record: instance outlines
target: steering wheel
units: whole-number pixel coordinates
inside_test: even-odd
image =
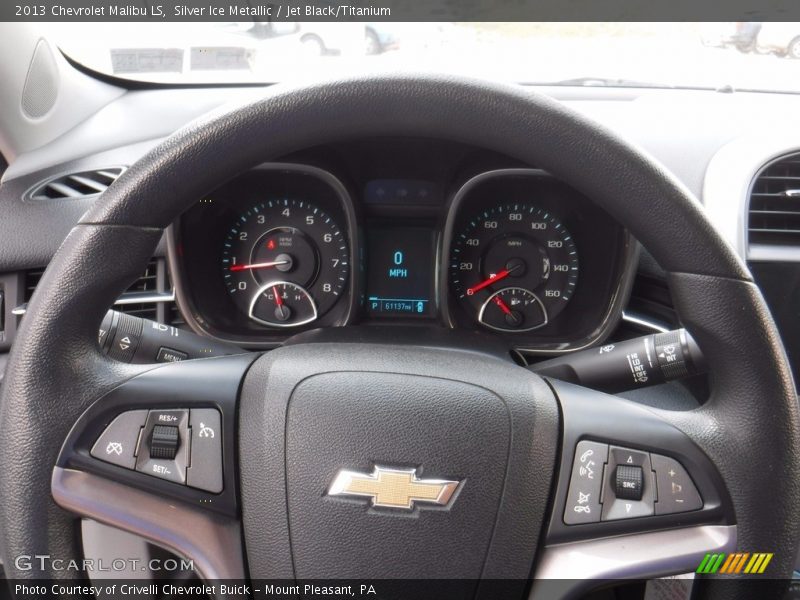
[[[745,266],[718,235],[689,191],[645,154],[568,108],[528,89],[456,78],[412,75],[356,78],[301,87],[274,86],[263,99],[235,110],[202,118],[168,138],[124,173],[72,230],[49,266],[30,303],[9,361],[0,414],[0,509],[4,567],[9,578],[77,579],[86,574],[56,567],[79,558],[78,517],[87,517],[136,533],[193,560],[195,569],[206,579],[441,578],[473,582],[465,595],[494,597],[487,581],[524,582],[533,577],[533,595],[550,596],[547,580],[560,580],[559,594],[570,595],[591,584],[574,578],[648,577],[695,570],[706,552],[774,552],[765,577],[790,577],[800,534],[798,405],[791,375],[775,325]],[[630,230],[666,270],[678,314],[704,352],[711,372],[712,396],[701,408],[683,412],[649,408],[617,397],[542,378],[504,358],[440,343],[394,346],[384,340],[291,344],[270,352],[147,366],[121,365],[101,353],[96,335],[105,311],[142,270],[167,226],[208,191],[261,162],[307,147],[341,140],[379,136],[415,136],[460,141],[497,151],[547,171],[586,194]],[[581,441],[608,447],[607,464],[615,447],[669,458],[686,470],[702,498],[702,508],[690,512],[566,525],[563,517]],[[90,451],[106,426],[130,411],[172,419],[199,449],[200,414],[218,426],[217,449],[203,458],[218,466],[219,489],[213,493],[97,460]],[[705,595],[748,596],[726,577],[708,576],[699,587]],[[384,476],[401,478],[403,491],[381,497],[351,481],[374,482]],[[440,485],[434,497],[408,493],[409,485]],[[48,555],[30,566],[18,556]]]

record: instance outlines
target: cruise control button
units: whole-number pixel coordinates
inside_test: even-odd
[[[93,457],[110,463],[130,469],[134,468],[136,461],[135,450],[140,431],[144,425],[148,415],[148,410],[133,410],[121,414],[112,421],[97,440],[90,452]]]
[[[190,414],[191,438],[191,450],[190,465],[187,471],[187,485],[215,493],[223,491],[222,440],[220,413],[215,409],[191,409]]]
[[[150,410],[141,438],[141,445],[147,444],[148,448],[142,448],[138,453],[135,470],[146,474],[182,484],[186,482],[186,472],[188,461],[188,429],[189,411],[184,409],[172,409],[168,410]],[[152,455],[153,448],[154,432],[158,428],[155,437],[157,443],[161,443],[163,434],[167,433],[166,428],[174,428],[177,432],[177,447],[173,458],[153,458],[152,456],[168,456],[172,453],[160,454],[158,450]]]
[[[601,516],[600,496],[602,485],[604,464],[607,460],[608,450],[608,444],[586,441],[582,441],[577,444],[573,461],[569,488],[564,516],[564,522],[569,525],[598,522]]]
[[[679,462],[671,458],[655,454],[651,454],[652,465],[655,472],[658,489],[658,500],[655,505],[655,511],[657,515],[670,514],[698,510],[703,507],[703,502],[693,482],[687,472]]]
[[[180,442],[178,427],[165,425],[156,425],[153,429],[150,438],[150,457],[158,459],[174,459],[176,455]]]

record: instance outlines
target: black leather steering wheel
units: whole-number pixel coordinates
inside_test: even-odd
[[[302,87],[274,86],[263,99],[235,110],[202,118],[170,137],[125,172],[71,232],[49,266],[30,303],[9,361],[0,410],[0,523],[5,573],[16,578],[77,578],[85,574],[51,568],[22,569],[15,557],[38,554],[69,560],[80,556],[75,516],[87,516],[137,532],[190,557],[205,577],[441,577],[521,580],[559,572],[558,555],[548,541],[563,510],[563,492],[577,440],[586,438],[673,455],[692,471],[709,510],[676,521],[630,522],[614,535],[638,536],[672,532],[696,541],[683,568],[709,550],[775,552],[768,572],[777,579],[790,577],[800,536],[799,466],[800,424],[793,381],[774,323],[745,266],[718,235],[691,194],[645,154],[562,105],[527,89],[448,77],[384,76],[351,79]],[[169,223],[206,193],[251,166],[296,150],[333,141],[376,136],[414,136],[456,140],[498,151],[548,171],[587,195],[628,228],[666,270],[678,313],[705,353],[712,376],[712,397],[703,407],[688,413],[646,409],[624,400],[542,379],[509,361],[452,348],[394,347],[383,343],[297,344],[266,353],[148,367],[118,364],[99,352],[96,331],[109,305],[139,274]],[[215,406],[223,416],[225,491],[216,506],[208,493],[183,502],[154,494],[147,476],[102,464],[87,455],[94,429],[128,408]],[[419,511],[413,519],[389,518],[357,501],[340,502],[323,494],[338,468],[366,469],[382,462],[423,467],[425,476],[453,476],[463,483],[448,509]],[[569,532],[564,542],[602,544],[610,529],[600,529],[587,538]],[[640,570],[620,571],[615,575],[658,576],[652,562]],[[738,588],[725,588],[724,597],[747,596]]]

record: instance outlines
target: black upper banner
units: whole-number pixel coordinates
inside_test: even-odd
[[[544,22],[567,21],[800,21],[800,2],[796,0],[642,0],[341,0],[13,0],[3,0],[0,4],[0,21],[34,21],[157,22],[178,21],[217,22],[236,21],[276,22],[331,21],[353,22],[508,21],[535,21]]]

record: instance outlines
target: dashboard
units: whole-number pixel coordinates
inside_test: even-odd
[[[167,246],[178,305],[190,325],[206,335],[248,346],[270,347],[303,330],[359,324],[435,327],[484,332],[499,337],[518,350],[546,353],[580,348],[600,340],[617,325],[631,285],[637,246],[627,232],[588,198],[543,171],[481,149],[441,141],[404,139],[361,141],[317,148],[255,167],[205,195],[171,227]]]
[[[197,199],[197,204],[169,229],[142,278],[117,303],[116,308],[257,349],[275,347],[295,334],[320,327],[336,336],[363,326],[386,326],[400,333],[409,327],[466,331],[481,345],[488,335],[529,353],[547,355],[599,342],[678,326],[664,272],[644,251],[636,261],[636,244],[585,196],[550,178],[528,165],[483,149],[437,140],[383,139],[344,142],[268,159],[284,168],[255,168]],[[795,95],[676,90],[597,88],[536,88],[611,129],[656,158],[702,201],[712,221],[753,269],[784,334],[792,332],[797,315],[795,285],[797,251],[772,247],[770,256],[747,244],[746,229],[751,183],[764,164],[797,150],[800,133],[792,124],[797,102]],[[221,88],[116,90],[118,96],[50,142],[12,157],[0,184],[0,362],[13,343],[23,309],[41,273],[69,231],[96,199],[96,195],[36,200],[28,193],[53,178],[129,165],[187,122],[223,105],[246,102],[263,93],[260,89]],[[325,211],[339,227],[351,258],[342,293],[312,321],[300,326],[278,327],[249,319],[249,304],[236,302],[224,282],[223,239],[244,212],[283,193],[283,186],[295,186],[292,196]],[[464,221],[484,206],[507,206],[509,193],[517,203],[550,210],[576,245],[578,274],[572,294],[559,314],[548,313],[548,324],[529,331],[496,331],[480,323],[476,294],[463,302],[454,291],[449,264],[452,243],[464,232]],[[388,277],[396,250],[401,250],[408,277]],[[481,266],[460,282],[469,288],[484,280]],[[517,283],[511,274],[479,294]],[[535,281],[521,286],[547,305]],[[799,353],[787,335],[789,353],[797,368]],[[624,308],[624,326],[609,334]],[[630,295],[627,290],[635,263],[638,268]],[[422,314],[407,300],[424,300]],[[20,236],[18,231],[37,231],[42,235]],[[307,174],[313,168],[325,173],[319,177]],[[415,190],[427,201],[411,200]],[[314,187],[297,190],[300,180]],[[316,303],[316,289],[306,289]],[[509,169],[526,171],[510,177]],[[759,279],[758,268],[770,270]]]

